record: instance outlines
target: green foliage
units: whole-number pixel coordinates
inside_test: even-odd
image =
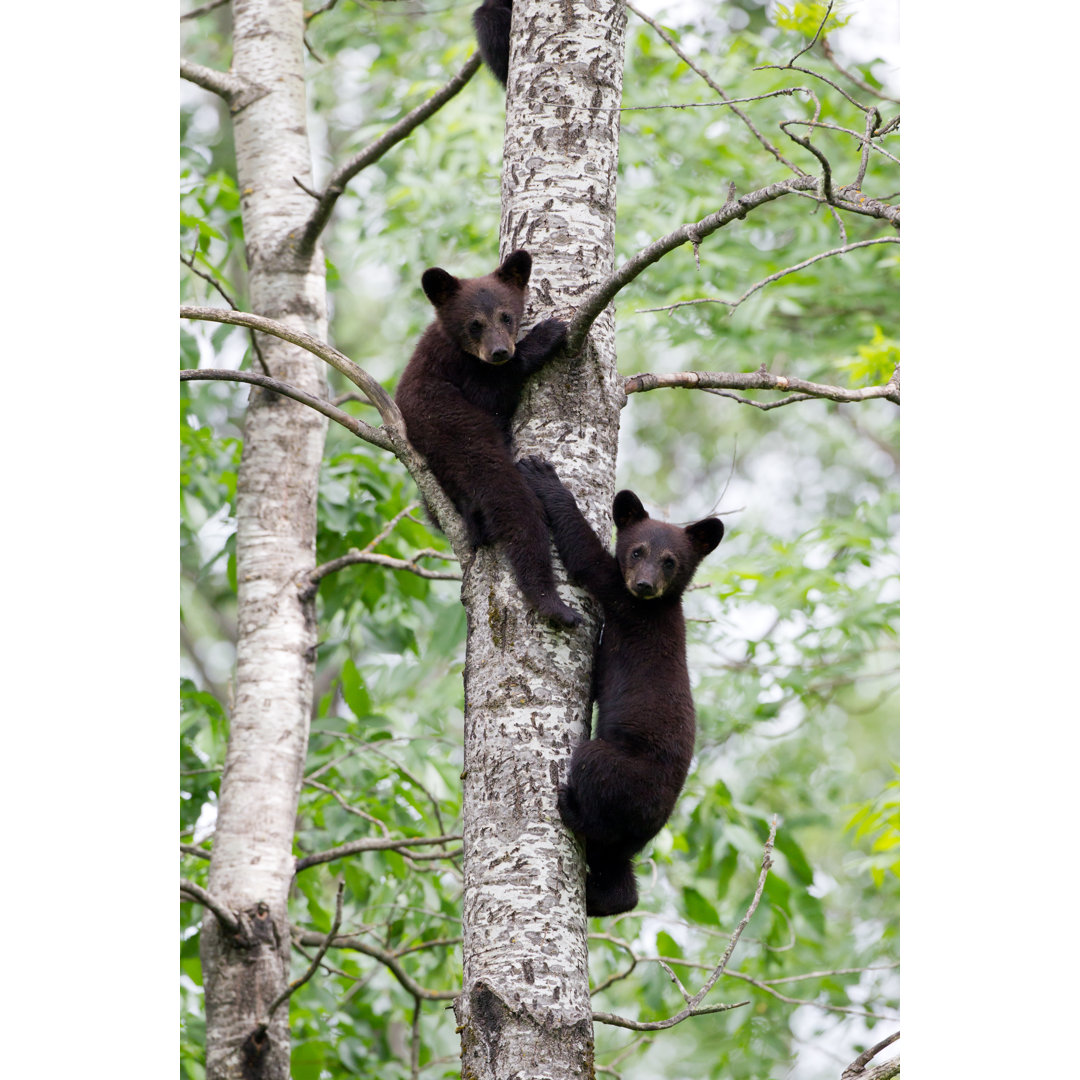
[[[651,511],[682,522],[719,510],[729,531],[686,600],[699,735],[697,756],[673,819],[639,859],[640,910],[592,925],[590,960],[594,986],[627,971],[630,953],[663,957],[694,993],[751,903],[771,818],[779,822],[773,863],[760,905],[708,1001],[750,1000],[750,1006],[701,1018],[662,1033],[617,1066],[626,1080],[660,1076],[749,1080],[788,1074],[804,1045],[828,1033],[830,1047],[874,1042],[875,1017],[897,1009],[898,899],[897,511],[897,409],[884,400],[843,406],[810,400],[767,412],[714,395],[663,389],[631,396],[622,414],[617,485],[636,488]],[[319,587],[316,707],[298,816],[296,855],[312,854],[366,836],[432,836],[459,833],[464,619],[456,585],[359,563],[325,577]],[[782,198],[703,241],[671,253],[620,294],[617,332],[621,371],[756,370],[857,387],[886,381],[899,359],[898,256],[892,246],[862,248],[779,278],[735,309],[713,302],[650,313],[643,310],[707,296],[733,301],[752,284],[843,242],[833,215],[806,197]],[[418,285],[424,268],[439,264],[460,275],[486,272],[496,263],[504,92],[483,70],[458,97],[350,185],[325,236],[334,344],[391,389],[431,311]],[[190,382],[181,388],[181,554],[184,639],[181,730],[183,841],[200,844],[212,828],[225,745],[235,626],[234,502],[246,388]],[[314,164],[320,178],[440,86],[473,50],[467,10],[342,2],[309,23],[309,102],[327,155]],[[617,260],[723,204],[732,181],[740,195],[791,175],[727,107],[624,112],[618,196]],[[451,992],[460,984],[460,878],[456,861],[372,851],[302,871],[291,899],[291,920],[302,929],[328,930],[338,881],[345,880],[345,928],[393,952],[423,986]],[[335,949],[323,971],[290,999],[294,1077],[407,1076],[412,999],[375,959]],[[733,98],[813,86],[824,122],[862,132],[863,115],[836,93],[797,71],[754,68],[784,62],[818,31],[825,4],[778,6],[774,26],[759,3],[703,5],[693,24],[668,30]],[[227,114],[202,99],[182,113],[180,253],[246,305],[243,239]],[[367,547],[417,495],[397,461],[330,425],[318,496],[318,564]],[[650,29],[631,18],[625,76],[626,106],[716,101],[713,92]],[[595,1007],[649,1020],[674,1015],[684,1001],[658,963],[642,961],[597,994]],[[181,904],[182,1075],[203,1080],[199,908]],[[193,324],[181,332],[181,364],[251,365],[249,336],[236,328]],[[781,119],[811,119],[814,105],[799,92],[740,105],[779,152],[809,171],[818,163],[777,128]],[[443,1002],[430,1002],[420,1016],[423,1076],[456,1076],[457,1036]],[[404,559],[447,543],[415,508],[373,548]],[[228,15],[183,24],[193,60],[228,69]],[[818,127],[812,135],[848,184],[858,168],[859,142],[841,131]],[[900,189],[896,164],[872,153],[862,190],[882,199]],[[182,266],[182,296],[190,302],[222,302],[211,285]],[[878,220],[846,215],[847,243],[893,233]],[[630,1042],[624,1032],[597,1026],[598,1065]],[[184,855],[182,874],[205,884],[206,860]],[[829,1069],[801,1068],[800,1080],[836,1075]],[[371,409],[352,401],[341,407],[369,420]],[[833,9],[825,33],[849,21]],[[351,389],[331,371],[331,394]]]
[[[821,29],[822,35],[847,24],[852,17],[840,15],[844,4],[837,2],[831,4],[817,0],[806,2],[800,0],[789,8],[782,4],[777,4],[774,11],[775,24],[783,29],[792,30],[811,38]]]

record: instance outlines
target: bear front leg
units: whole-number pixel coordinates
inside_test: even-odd
[[[516,346],[515,353],[522,376],[528,376],[540,369],[562,346],[566,339],[567,324],[561,320],[553,317],[535,325]]]

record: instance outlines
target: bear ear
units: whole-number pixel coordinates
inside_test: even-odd
[[[622,490],[615,497],[613,504],[613,516],[616,527],[620,529],[649,517],[638,497],[631,490]]]
[[[532,261],[531,256],[528,251],[519,249],[511,253],[493,274],[499,280],[524,292],[530,278]]]
[[[720,542],[724,534],[724,525],[718,518],[710,517],[687,526],[685,530],[693,548],[699,557],[703,557],[713,550]]]
[[[461,286],[460,281],[441,268],[435,268],[427,269],[422,276],[422,287],[428,298],[435,308],[441,307],[457,293]]]

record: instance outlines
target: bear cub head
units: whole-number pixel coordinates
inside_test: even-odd
[[[623,490],[616,495],[613,506],[614,521],[617,528],[616,557],[626,588],[634,597],[645,600],[678,598],[688,585],[701,559],[718,545],[724,534],[724,525],[718,518],[710,517],[694,523],[684,528],[653,519],[648,514],[633,491]]]
[[[514,357],[516,339],[523,311],[532,262],[530,254],[523,249],[511,253],[492,274],[472,279],[460,279],[437,267],[426,270],[422,276],[422,288],[436,311],[438,321],[448,337],[464,351],[488,364],[496,366],[504,364]]]

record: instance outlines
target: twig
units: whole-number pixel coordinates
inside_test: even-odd
[[[731,99],[719,85],[702,69],[695,64],[688,55],[683,52],[671,36],[655,21],[628,2],[626,6],[637,16],[652,27],[684,63],[700,77],[728,104],[737,99]],[[772,154],[776,159],[798,175],[803,175],[803,170],[785,158],[782,154],[755,126],[747,114],[733,107],[733,112],[739,117],[768,152]]]
[[[420,1029],[419,1025],[423,1000],[419,997],[415,997],[411,1033],[410,1068],[410,1074],[411,1080],[418,1080],[420,1068],[419,1061],[421,1043],[420,1042]]]
[[[331,175],[317,205],[306,223],[299,245],[300,254],[310,253],[328,221],[333,208],[349,181],[363,169],[372,164],[460,92],[482,64],[479,52],[472,55],[458,73],[433,95],[402,118],[379,137],[341,166]]]
[[[818,178],[811,176],[798,176],[766,186],[735,199],[730,188],[728,199],[721,209],[695,223],[686,224],[650,244],[629,259],[613,274],[584,297],[569,325],[566,349],[571,356],[579,352],[593,322],[620,291],[647,268],[671,251],[687,242],[697,242],[737,218],[745,218],[748,213],[760,206],[797,191],[808,191],[818,186]]]
[[[199,277],[211,284],[225,300],[233,310],[239,310],[236,302],[214,276],[198,269],[195,265],[195,251],[187,260],[181,253],[180,260],[186,265]],[[253,350],[265,375],[269,377],[271,373],[262,353],[254,330],[249,330],[249,336]]]
[[[788,131],[787,125],[796,121],[782,121],[779,126],[789,138],[812,153],[818,160],[822,166],[821,190],[825,201],[831,205],[835,204],[835,197],[832,186],[832,172],[830,163],[824,153],[812,144],[809,138],[805,139]]]
[[[190,20],[196,18],[230,2],[230,0],[210,0],[212,1],[180,15],[180,21]]]
[[[395,838],[367,838],[351,842],[323,852],[297,859],[293,871],[297,873],[310,867],[366,851],[381,850],[399,850],[410,847],[449,843],[461,839],[461,834],[449,834],[436,837]]]
[[[863,1076],[865,1067],[878,1053],[896,1041],[900,1036],[899,1030],[863,1052],[843,1071],[841,1080],[853,1080],[853,1078]]]
[[[833,51],[827,37],[821,39],[822,51],[836,69],[858,87],[884,100],[899,104],[899,99],[889,96],[879,89],[873,87],[845,68],[840,64]]]
[[[879,1013],[857,1007],[827,1004],[813,999],[804,999],[787,996],[776,990],[770,985],[744,973],[733,971],[727,971],[725,975],[748,983],[769,994],[779,1000],[789,1004],[811,1006],[827,1011],[889,1021],[895,1021],[897,1017],[886,1014]]]
[[[733,311],[752,295],[768,284],[828,257],[845,254],[852,250],[883,243],[899,243],[899,237],[879,237],[872,239],[861,241],[820,253],[799,263],[783,269],[757,282],[748,289],[736,301],[729,301],[718,298],[701,298],[658,307],[637,309],[634,314],[662,311],[671,311],[683,306],[705,303],[719,303],[729,307]]]
[[[264,1020],[257,1027],[257,1040],[265,1033],[274,1013],[280,1005],[287,1001],[292,994],[312,978],[316,971],[341,923],[342,915],[344,882],[338,882],[335,913],[331,928],[325,942],[319,949],[306,972],[300,977],[292,982],[276,997],[267,1010]]]
[[[183,853],[197,857],[206,860],[210,860],[212,856],[210,851],[199,846],[180,843],[180,848]],[[213,772],[218,770],[209,770]]]
[[[703,1007],[701,1003],[724,972],[728,961],[744,930],[757,910],[772,861],[772,853],[777,824],[775,815],[770,824],[770,831],[764,847],[761,869],[753,898],[745,914],[731,935],[725,951],[700,990],[693,996],[684,995],[687,1007],[674,1016],[662,1021],[644,1022],[634,1021],[609,1013],[592,1013],[594,1021],[639,1031],[660,1030],[671,1027],[690,1017],[728,1010],[749,1004],[749,1001]],[[675,977],[670,967],[665,965],[670,976]],[[681,981],[678,986],[683,990]]]
[[[409,976],[393,953],[363,941],[354,935],[340,935],[330,942],[330,947],[351,949],[372,957],[387,967],[404,989],[414,997],[426,1000],[453,1000],[457,995],[458,991],[444,991],[430,990],[421,986]],[[303,932],[296,935],[301,944],[310,945],[321,945],[328,936],[312,932]]]
[[[181,899],[189,899],[202,905],[214,913],[220,923],[230,934],[235,935],[240,934],[242,927],[239,918],[221,901],[217,899],[201,887],[186,879],[180,878],[180,891],[188,895]]]
[[[335,407],[325,400],[286,383],[251,372],[222,369],[181,369],[180,381],[231,381],[248,383],[267,389],[305,404],[338,423],[360,439],[387,450],[393,450],[392,444],[381,431]]]
[[[899,378],[896,372],[885,385],[852,390],[805,381],[797,378],[772,375],[763,369],[751,373],[687,372],[656,374],[648,373],[628,377],[623,386],[627,395],[663,387],[694,388],[718,392],[722,390],[794,390],[810,396],[842,402],[856,402],[880,397],[899,405]]]
[[[834,0],[830,0],[829,4],[813,38],[808,45],[799,52],[793,56],[786,66],[789,68],[793,66],[795,60],[811,49],[818,39],[832,10],[834,4]]]

